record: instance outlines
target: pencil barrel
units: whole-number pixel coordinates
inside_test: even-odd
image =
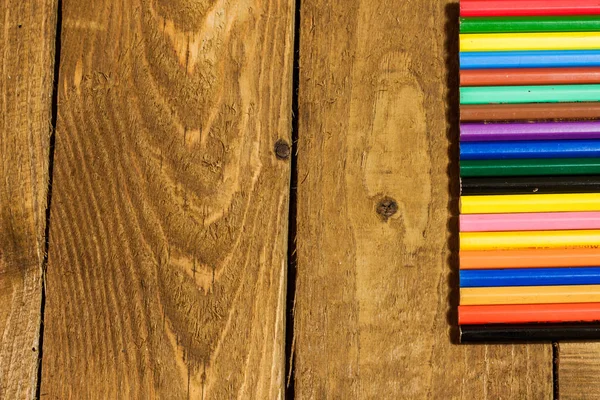
[[[459,306],[458,311],[459,325],[511,324],[546,323],[581,322],[600,322],[600,303],[557,303],[555,304],[535,304],[513,305],[467,305]]]
[[[460,51],[468,52],[487,51],[552,50],[593,50],[600,49],[600,33],[596,32],[548,32],[546,33],[508,33],[460,34]]]
[[[564,175],[600,175],[600,158],[583,158],[581,159],[520,159],[498,160],[463,160],[460,164],[460,173],[461,177],[501,177],[524,176],[541,176]]]
[[[539,86],[532,85],[528,86],[496,86],[474,87],[464,87],[460,89],[460,104],[514,104],[537,103],[578,102],[596,102],[600,100],[600,85],[569,85]]]
[[[460,215],[459,222],[461,232],[491,232],[514,231],[534,231],[583,230],[595,230],[600,229],[600,212],[548,212],[544,213],[536,212],[526,212],[522,213],[496,214],[464,214]]]
[[[600,31],[600,16],[595,16],[586,15],[582,16],[547,16],[497,17],[461,17],[459,21],[460,33],[494,33],[517,32],[585,32]]]
[[[493,250],[526,249],[573,248],[600,248],[600,230],[566,230],[562,231],[537,231],[483,232],[459,232],[460,243],[459,247],[461,251],[470,250]]]
[[[460,122],[479,122],[484,121],[488,122],[505,121],[561,121],[600,120],[600,103],[594,102],[586,102],[584,103],[540,103],[518,104],[483,104],[461,105],[460,112]]]
[[[460,69],[486,69],[509,68],[560,68],[583,67],[596,67],[600,66],[600,50],[535,50],[490,52],[464,51],[459,53]]]
[[[596,139],[590,140],[561,140],[563,141],[551,140],[525,141],[524,140],[495,142],[493,141],[462,143],[460,149],[460,156],[461,160],[492,160],[515,159],[536,159],[540,158],[544,159],[561,158],[596,158],[600,157],[600,140]]]
[[[460,261],[460,269],[499,269],[522,268],[570,267],[600,266],[600,249],[596,248],[558,248],[554,249],[524,249],[492,250],[478,251],[474,250],[466,251],[460,251],[459,255]]]
[[[536,85],[577,84],[596,84],[600,83],[600,67],[572,67],[570,68],[519,68],[475,69],[464,69],[460,71],[460,83],[462,87],[475,86],[513,86]]]
[[[535,342],[544,343],[558,341],[600,341],[600,323],[593,323],[585,324],[574,323],[572,324],[525,324],[515,325],[511,324],[495,325],[464,325],[460,326],[460,343],[512,343]]]
[[[587,121],[569,122],[562,121],[558,122],[553,122],[521,123],[517,122],[507,123],[460,123],[460,138],[461,144],[472,142],[495,142],[512,141],[545,140],[569,140],[592,139],[600,139],[600,121]]]
[[[461,0],[459,46],[460,164],[459,269],[459,295],[458,318],[462,343],[572,340],[600,340],[600,0]]]
[[[491,287],[461,288],[460,295],[460,305],[504,305],[535,304],[579,303],[600,302],[600,285],[569,285],[567,286],[530,286],[508,287]]]
[[[513,16],[544,16],[548,15],[552,16],[573,15],[596,15],[600,14],[600,3],[595,0],[530,0],[526,1],[518,0],[461,0],[460,5],[460,17],[467,17]]]
[[[500,195],[523,194],[554,194],[577,193],[591,193],[600,192],[600,175],[566,175],[564,176],[527,176],[505,177],[467,177],[461,178],[460,188],[462,196],[475,195]]]
[[[486,270],[461,270],[459,278],[461,287],[465,288],[476,287],[501,287],[524,286],[544,286],[567,285],[600,285],[600,267],[585,267],[581,268],[565,267],[566,268],[508,269]]]

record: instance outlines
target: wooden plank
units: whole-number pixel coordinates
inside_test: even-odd
[[[273,148],[278,140],[290,141],[294,2],[253,0],[231,1],[64,0],[58,114],[51,221],[43,369],[41,396],[51,398],[145,398],[279,398],[283,394],[286,256],[290,161],[277,159]]]
[[[49,140],[52,129],[51,119],[54,54],[56,23],[56,4],[54,0],[23,1],[19,0],[3,0],[0,5],[0,88],[1,92],[0,103],[0,398],[7,399],[34,398],[37,386],[38,350],[41,318],[42,270],[45,248],[46,208],[48,181]]]
[[[560,343],[558,354],[558,390],[560,400],[571,399],[600,399],[600,383],[598,379],[600,372],[600,343]]]
[[[525,399],[552,398],[552,353],[550,345],[510,345],[476,346],[452,344],[451,326],[456,324],[457,282],[457,163],[457,136],[457,26],[458,9],[455,1],[417,0],[394,2],[383,0],[358,0],[347,2],[330,2],[323,0],[302,0],[301,9],[298,175],[298,269],[295,312],[295,392],[298,398]]]

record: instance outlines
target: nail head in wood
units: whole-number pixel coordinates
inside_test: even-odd
[[[287,160],[290,156],[290,148],[289,144],[285,141],[281,139],[275,143],[275,153],[277,158],[283,160]]]

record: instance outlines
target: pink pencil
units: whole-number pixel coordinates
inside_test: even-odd
[[[503,214],[480,214],[460,215],[460,231],[465,232],[484,232],[507,231],[525,231],[548,230],[569,230],[600,229],[600,212],[560,212],[556,213],[525,213]]]

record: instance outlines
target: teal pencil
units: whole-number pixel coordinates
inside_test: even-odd
[[[530,103],[547,103],[570,102],[593,102],[600,101],[600,84],[584,84],[580,85],[532,86],[495,86],[473,87],[460,87],[460,104],[470,105],[471,104],[507,104]]]

